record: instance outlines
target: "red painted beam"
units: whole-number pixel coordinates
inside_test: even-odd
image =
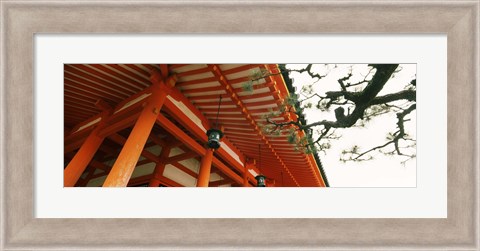
[[[167,130],[171,134],[176,136],[178,140],[182,141],[186,146],[201,156],[204,156],[207,150],[184,132],[165,117],[161,113],[157,118],[157,123]],[[232,179],[239,184],[242,184],[242,178],[222,162],[215,157],[213,159],[213,165],[217,167],[226,175]]]
[[[183,164],[177,162],[175,163],[170,164],[174,166],[177,168],[187,174],[196,179],[198,178],[198,174],[194,172],[188,168],[183,165]]]
[[[151,80],[154,87],[152,95],[149,98],[129,136],[122,149],[116,161],[103,185],[105,187],[123,187],[127,185],[131,175],[133,172],[139,157],[142,153],[146,142],[155,123],[157,115],[158,115],[162,107],[171,88],[175,85],[176,77],[174,76],[170,79],[163,80],[158,72],[152,72]]]
[[[199,155],[195,152],[187,152],[175,156],[169,157],[170,158],[166,159],[166,163],[169,164],[175,163],[183,160],[190,159]]]

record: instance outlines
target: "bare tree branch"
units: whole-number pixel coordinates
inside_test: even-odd
[[[377,146],[370,149],[359,154],[357,151],[343,151],[343,155],[350,154],[350,159],[341,159],[344,160],[352,160],[357,161],[368,160],[362,158],[371,152],[382,149],[392,144],[394,145],[394,150],[397,155],[409,157],[407,160],[414,158],[416,154],[406,154],[400,151],[401,147],[399,145],[401,140],[411,140],[403,137],[407,136],[406,135],[404,125],[405,120],[405,116],[409,114],[416,109],[416,104],[414,104],[402,112],[397,113],[397,126],[398,130],[392,134],[394,137],[383,145]],[[393,154],[393,152],[386,152],[386,154]]]
[[[372,158],[371,153],[377,151],[390,155],[394,154],[406,157],[410,159],[416,156],[403,151],[404,147],[399,142],[414,142],[406,147],[407,149],[415,143],[415,140],[411,139],[405,131],[404,123],[408,121],[405,117],[416,109],[416,80],[414,79],[401,91],[380,96],[379,94],[393,74],[399,71],[398,64],[378,64],[370,65],[370,69],[360,82],[351,83],[352,75],[352,70],[344,77],[337,80],[340,90],[327,91],[324,95],[313,93],[313,88],[301,88],[307,95],[302,94],[303,99],[299,99],[299,95],[293,94],[286,99],[282,112],[294,113],[299,117],[303,116],[304,108],[312,108],[312,102],[317,102],[316,108],[326,111],[332,106],[336,106],[335,113],[335,120],[322,120],[310,123],[294,120],[282,122],[275,121],[268,117],[266,118],[267,124],[273,125],[273,130],[282,130],[293,126],[298,130],[311,132],[313,128],[320,128],[315,139],[311,139],[313,133],[308,133],[310,138],[296,141],[300,148],[309,149],[313,146],[320,150],[324,150],[330,146],[328,141],[340,138],[332,133],[339,128],[349,128],[364,124],[364,122],[381,115],[395,112],[397,117],[397,129],[385,143],[371,148],[363,152],[359,152],[359,148],[355,147],[348,151],[344,151],[344,154],[350,154],[349,160],[360,161]],[[278,75],[285,72],[305,72],[312,78],[320,79],[326,77],[312,71],[312,64],[308,64],[305,69],[279,69]],[[382,151],[389,146],[393,146],[393,151]],[[399,105],[398,101],[406,101]],[[345,108],[349,109],[345,115]],[[290,140],[295,141],[293,135]]]
[[[303,73],[306,72],[311,78],[315,78],[318,80],[317,81],[327,76],[325,75],[321,75],[318,73],[314,73],[312,70],[312,68],[313,64],[308,64],[306,68],[300,69],[299,70],[293,69],[285,69],[277,68],[278,72],[274,73],[269,72],[265,72],[258,74],[260,76],[255,76],[250,80],[253,81],[257,81],[264,78],[271,76],[279,75],[286,72],[288,73],[293,72]]]

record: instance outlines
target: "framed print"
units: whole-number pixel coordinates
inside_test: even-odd
[[[37,166],[35,180],[35,216],[41,218],[158,218],[210,217],[227,218],[426,218],[446,217],[446,107],[447,87],[446,74],[446,36],[390,35],[387,39],[378,36],[312,35],[295,36],[279,35],[262,36],[260,41],[255,37],[238,34],[226,37],[221,35],[110,35],[106,36],[37,34],[35,40],[36,93],[34,97],[37,117],[35,149]],[[289,142],[285,136],[261,130],[266,121],[262,116],[271,114],[286,91],[307,81],[289,80],[299,65],[266,64],[280,51],[284,62],[314,62],[320,58],[327,62],[371,60],[377,62],[416,62],[392,65],[392,76],[385,84],[385,88],[409,86],[415,76],[417,67],[423,73],[417,77],[423,88],[419,89],[419,115],[407,118],[408,133],[415,131],[413,119],[418,118],[418,133],[420,141],[437,143],[433,145],[420,144],[417,150],[423,154],[417,159],[402,155],[402,160],[409,160],[408,166],[388,164],[377,155],[381,166],[373,173],[358,164],[374,168],[373,161],[338,163],[338,153],[326,154],[317,150],[318,161],[309,163],[324,167],[318,174],[327,173],[330,189],[316,189],[315,175],[304,175],[302,171],[308,167],[299,154],[315,155],[300,149],[301,145]],[[144,135],[149,134],[137,165],[131,164],[133,172],[122,172],[121,178],[130,189],[107,189],[106,178],[117,161],[117,153],[124,147],[121,143],[131,137],[130,117],[136,118],[150,92],[147,88],[136,95],[134,88],[148,86],[148,71],[157,72],[159,59],[169,62],[166,67],[179,76],[160,112],[167,119],[155,122],[151,130],[141,130]],[[103,97],[106,107],[119,106],[105,122],[105,138],[92,158],[90,168],[62,185],[61,172],[51,170],[51,164],[65,161],[64,178],[79,166],[73,164],[87,161],[73,153],[87,145],[81,135],[87,136],[99,120],[93,98]],[[212,162],[209,188],[198,189],[199,164],[203,158],[208,128],[218,128],[215,114],[219,114],[218,123],[224,127],[222,142],[228,144],[215,151],[214,156],[226,165]],[[311,71],[331,72],[314,85],[334,89],[338,84],[336,80],[354,69],[357,79],[374,68],[366,64],[311,64]],[[229,186],[254,186],[255,176],[251,173],[264,173],[267,189],[214,189],[217,184]],[[176,142],[171,155],[164,161],[155,160],[166,144],[154,142],[154,137]],[[354,181],[365,183],[364,190],[349,182],[347,188],[340,185],[340,179],[356,171]],[[244,90],[250,83],[243,81],[261,68],[264,72],[259,83],[252,83],[253,90]],[[305,108],[307,121],[329,116],[333,111],[311,116],[307,114],[318,110]],[[401,175],[408,178],[410,190],[388,178],[393,176],[399,181]],[[354,140],[367,134],[368,127],[358,127],[356,135],[344,138]],[[202,202],[195,206],[195,210],[186,210],[189,201],[186,196]],[[240,198],[246,198],[257,207],[243,207],[237,203]],[[435,90],[435,102],[426,102],[426,90]],[[124,94],[133,96],[118,104],[111,98]],[[356,46],[335,48],[338,43],[345,40]],[[237,103],[233,103],[225,90],[238,94]],[[250,163],[247,171],[238,166],[246,157]],[[375,136],[384,137],[377,126],[374,135],[368,136],[368,143]],[[193,54],[200,63],[178,64],[174,62],[190,62]],[[284,50],[293,43],[304,50]],[[341,177],[333,175],[338,168],[348,174]],[[151,176],[158,162],[160,171],[155,178]],[[274,75],[282,67],[291,74]],[[169,189],[148,189],[159,183]],[[64,128],[66,133],[65,142],[57,132]],[[396,122],[380,123],[389,130]],[[226,80],[219,83],[215,77],[224,75]],[[245,120],[252,116],[257,127]],[[66,153],[64,160],[58,155],[64,148]],[[419,164],[417,188],[415,166]],[[424,112],[435,109],[435,117]],[[267,117],[277,122],[284,117]],[[235,108],[239,101],[245,109]],[[126,64],[122,62],[142,62],[142,64]],[[353,110],[345,105],[345,114]],[[72,119],[81,123],[73,127]],[[162,200],[145,200],[145,198],[162,198]],[[374,180],[384,183],[375,187]],[[174,161],[185,158],[180,165]],[[274,164],[280,159],[285,165]],[[307,48],[315,44],[314,52]],[[118,81],[125,77],[133,81]],[[62,121],[62,106],[66,120]],[[172,48],[165,52],[159,48]],[[258,60],[251,57],[261,54]],[[403,93],[413,93],[414,89]]]
[[[1,108],[1,250],[78,249],[92,250],[105,249],[171,250],[176,249],[372,249],[448,249],[477,250],[479,246],[479,210],[478,206],[479,184],[478,142],[479,98],[479,1],[412,1],[334,2],[320,1],[298,2],[274,1],[247,2],[225,1],[178,2],[174,1],[120,1],[116,2],[62,1],[2,1],[1,6]],[[232,36],[243,35],[269,40],[268,36],[288,35],[294,38],[313,34],[342,36],[347,48],[352,48],[355,35],[385,36],[400,41],[405,34],[446,37],[445,63],[438,54],[431,57],[444,63],[438,75],[446,73],[446,125],[439,124],[438,128],[446,128],[446,153],[438,152],[439,159],[446,159],[446,187],[433,191],[433,195],[447,194],[445,211],[431,218],[421,216],[401,218],[389,215],[365,214],[361,217],[294,216],[286,217],[263,214],[250,217],[235,217],[227,212],[238,207],[221,208],[226,214],[160,217],[149,214],[130,216],[123,214],[130,204],[142,205],[142,198],[116,196],[103,200],[112,206],[108,214],[100,216],[85,211],[83,216],[68,214],[68,207],[62,207],[66,213],[51,217],[36,217],[36,198],[44,193],[49,181],[36,182],[45,172],[39,172],[37,159],[46,158],[54,166],[67,165],[38,153],[38,147],[56,152],[54,147],[36,145],[40,138],[55,139],[49,130],[44,132],[38,110],[46,101],[37,98],[40,92],[58,93],[53,83],[56,78],[60,83],[93,77],[76,74],[98,66],[73,64],[105,63],[91,59],[65,59],[60,74],[50,74],[52,88],[37,84],[48,69],[37,63],[38,58],[54,58],[55,53],[61,51],[60,45],[37,55],[43,37],[63,36],[78,39],[86,35],[95,37],[120,36],[171,36],[182,35],[195,37],[203,34]],[[249,210],[261,207],[262,199],[241,197],[234,201],[224,200],[225,204],[249,204]],[[183,203],[185,211],[208,210],[204,202],[194,199]],[[120,71],[136,69],[140,72],[149,69],[149,65],[109,65]],[[159,60],[163,63],[200,63],[207,50],[192,52],[192,62],[167,62]],[[441,116],[440,112],[419,106],[419,112]],[[94,53],[102,53],[86,40],[77,49],[87,46]],[[62,175],[53,173],[51,183],[61,183]],[[59,185],[60,193],[67,195],[73,189]],[[120,48],[121,41],[109,40],[111,48]],[[119,50],[117,59],[106,62],[120,64],[123,51]],[[441,144],[440,136],[422,144]],[[72,125],[77,121],[75,115],[65,113]],[[152,193],[151,200],[160,201],[156,206],[161,206],[161,198]],[[422,183],[418,183],[415,189],[432,188]],[[348,208],[346,212],[370,206],[364,205]],[[319,172],[316,183],[326,185]],[[147,64],[156,62],[136,61],[122,63]],[[210,199],[208,202],[221,204],[221,200]],[[230,177],[240,179],[236,173],[230,173]],[[301,206],[295,205],[292,211],[301,210]],[[98,81],[108,81],[97,76],[93,76]],[[282,174],[272,174],[280,181]],[[85,203],[92,203],[95,199],[87,198]],[[50,126],[56,128],[56,122],[52,121]],[[163,207],[170,207],[166,199]],[[258,51],[252,58],[260,57]],[[412,62],[388,62],[393,63],[416,63]],[[334,193],[335,189],[323,191]],[[95,93],[93,88],[87,93]]]

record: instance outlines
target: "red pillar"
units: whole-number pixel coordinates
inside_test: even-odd
[[[210,178],[211,166],[213,158],[213,151],[212,149],[208,149],[207,148],[206,153],[202,158],[197,182],[197,187],[208,187],[209,182]]]
[[[158,187],[160,184],[159,178],[156,178],[162,176],[166,165],[166,161],[168,158],[171,151],[171,147],[170,146],[167,146],[163,147],[162,151],[159,157],[160,161],[160,162],[156,164],[155,169],[153,173],[153,177],[151,179],[149,183],[149,187]]]
[[[64,170],[64,187],[73,187],[77,182],[82,174],[83,173],[95,154],[102,143],[104,139],[104,137],[97,136],[103,124],[106,119],[107,115],[104,115],[96,128],[92,131],[73,158]]]
[[[159,114],[168,93],[169,88],[175,84],[175,78],[167,80],[165,85],[159,76],[159,73],[154,73],[151,78],[154,85],[153,92],[146,105],[143,109],[138,119],[122,149],[117,159],[105,181],[102,187],[126,187],[146,142],[149,136],[158,115]]]
[[[243,187],[249,187],[248,174],[248,169],[253,168],[251,167],[255,165],[255,160],[250,160],[246,162],[245,165],[243,176]]]
[[[246,165],[245,168],[243,175],[243,187],[248,187],[248,174],[247,176],[248,170]]]

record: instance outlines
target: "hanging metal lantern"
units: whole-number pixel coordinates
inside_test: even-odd
[[[265,176],[261,174],[257,175],[255,178],[257,181],[257,187],[266,187],[266,181],[265,183],[266,176]]]
[[[208,147],[215,150],[219,148],[221,144],[220,141],[223,136],[223,132],[221,130],[213,128],[214,129],[210,129],[206,132],[208,139],[207,143]]]
[[[207,146],[211,149],[216,149],[220,148],[221,144],[220,141],[223,136],[223,132],[219,129],[215,129],[218,128],[218,118],[220,110],[220,106],[222,98],[222,97],[220,94],[216,121],[215,126],[214,128],[207,130],[206,134],[207,134],[208,139],[207,142]]]

